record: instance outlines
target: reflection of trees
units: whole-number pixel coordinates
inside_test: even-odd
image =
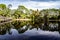
[[[30,26],[31,24],[30,29],[30,30],[34,28],[37,28],[38,31],[38,28],[42,28],[42,23],[38,22],[36,23],[35,21],[34,23],[30,22]]]
[[[10,32],[10,24],[8,23],[9,24],[0,25],[0,34],[3,35]]]
[[[23,21],[16,21],[12,23],[14,24],[11,25],[13,25],[15,29],[17,29],[19,33],[23,33],[27,30],[29,26],[27,24],[29,23],[25,21],[21,22]]]
[[[37,22],[32,23],[34,22],[25,22],[17,21],[14,23],[13,21],[13,24],[11,25],[13,25],[15,29],[17,29],[19,33],[23,33],[29,29],[32,30],[30,29],[37,28],[38,31],[38,27],[39,28],[43,30],[52,31],[60,31],[60,22],[57,23],[53,22],[49,22],[45,23],[47,22],[41,23],[39,22],[35,23]],[[51,23],[52,23],[52,24],[51,25]],[[56,25],[57,24],[59,25]],[[52,26],[53,26],[53,27],[52,28]]]
[[[29,25],[26,24],[29,22],[27,22],[15,21],[16,22],[9,23],[2,25],[0,25],[0,34],[2,35],[8,33],[8,34],[12,34],[11,29],[12,28],[16,29],[19,33],[24,33],[27,29],[28,31]]]
[[[33,26],[29,29],[37,28],[38,31],[38,27],[39,28],[43,30],[52,31],[59,31],[60,29],[60,25],[59,22],[57,26],[57,23],[54,23],[50,24],[50,22],[48,26],[47,23],[41,23],[37,24],[37,23],[34,24],[30,23],[31,26]],[[59,26],[58,27],[58,25],[59,25]],[[53,27],[52,28],[52,26],[53,26]]]
[[[49,26],[49,31],[58,31],[58,23],[53,22],[55,23],[50,23]]]
[[[58,30],[60,34],[60,22],[58,22]]]
[[[34,23],[33,22],[22,22],[20,21],[20,22],[19,21],[18,22],[16,22],[13,24],[14,26],[14,28],[18,30],[19,33],[23,33],[28,30],[29,28],[30,30],[34,28],[37,28],[38,31],[38,28],[42,29],[42,30],[48,30],[48,31],[60,31],[60,22],[56,23],[54,21],[53,23],[52,22],[50,23],[49,21],[49,25],[47,25],[48,24],[48,22],[47,23],[45,22],[45,23],[40,23],[40,22],[38,22],[36,23],[34,22]],[[58,25],[56,25],[57,23]],[[52,27],[53,24],[53,27]],[[52,24],[51,23],[52,23]]]
[[[6,34],[6,26],[5,28],[2,26],[0,26],[0,35],[2,35]]]
[[[18,30],[20,27],[20,21],[16,21],[12,22],[12,24],[14,27],[14,28]]]
[[[44,24],[43,31],[44,29],[48,30],[49,29],[48,24],[49,26],[48,15],[47,13],[49,12],[47,11],[44,16]]]
[[[24,26],[20,27],[20,29],[18,29],[19,34],[20,33],[23,33],[28,30],[29,26],[30,25],[26,22],[27,23],[22,22],[24,23],[20,24]]]
[[[56,23],[52,23],[51,25],[50,21],[48,26],[46,23],[41,23],[39,22],[35,23],[37,22],[32,23],[34,22],[28,22],[24,21],[26,22],[18,21],[13,21],[15,22],[4,24],[5,25],[0,25],[0,35],[3,35],[7,33],[12,34],[11,30],[10,32],[11,28],[12,28],[16,29],[19,33],[23,33],[29,29],[30,30],[34,28],[36,28],[38,31],[38,27],[39,28],[43,30],[52,31],[59,31],[60,33],[60,22],[58,22],[58,26],[57,28]],[[53,24],[53,28],[52,26]],[[55,26],[56,26],[56,27],[55,28]]]
[[[18,29],[19,34],[20,33],[23,33],[28,30],[28,25],[23,26],[22,28]]]

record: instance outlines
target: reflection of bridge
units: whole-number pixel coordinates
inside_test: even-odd
[[[48,20],[51,21],[58,21],[59,23],[60,20]]]
[[[5,24],[13,21],[8,21],[0,23],[0,25]]]
[[[10,18],[6,17],[0,16],[0,24],[8,23],[12,21],[12,18],[8,17]]]

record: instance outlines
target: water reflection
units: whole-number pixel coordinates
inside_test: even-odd
[[[24,21],[12,21],[14,22],[3,24],[5,25],[0,25],[0,35],[3,35],[7,33],[10,35],[12,34],[11,29],[13,29],[17,30],[19,34],[26,32],[27,30],[31,30],[35,28],[38,30],[40,29],[46,31],[53,31],[51,32],[56,31],[60,33],[60,22],[55,23],[49,22],[49,25],[47,25],[44,23],[40,23],[36,24],[38,23],[33,23],[29,21],[30,22],[26,21],[22,22]]]

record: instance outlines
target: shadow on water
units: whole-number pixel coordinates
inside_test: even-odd
[[[60,22],[53,22],[45,23],[41,22],[37,23],[37,22],[32,23],[31,21],[12,21],[14,22],[3,24],[5,25],[0,25],[0,39],[6,40],[4,39],[9,40],[19,40],[17,39],[26,40],[46,40],[44,39],[49,40],[60,40]],[[9,37],[9,35],[10,35],[10,36]],[[2,39],[2,37],[3,37],[3,38]],[[8,38],[7,39],[7,37],[8,37]],[[17,38],[16,39],[16,37],[17,37]]]

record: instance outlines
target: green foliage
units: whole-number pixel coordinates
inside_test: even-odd
[[[5,8],[6,10],[6,5],[4,4],[0,4],[0,9],[4,10]]]
[[[5,4],[0,4],[0,15],[2,16],[14,18],[24,18],[22,19],[28,18],[34,20],[32,21],[40,20],[44,18],[44,15],[47,15],[48,18],[56,18],[57,19],[60,15],[60,9],[53,9],[55,8],[49,9],[44,9],[39,11],[38,9],[36,10],[34,10],[30,9],[30,10],[25,7],[26,6],[20,5],[19,5],[17,9],[12,10],[10,9],[12,6],[10,3],[7,8]]]

